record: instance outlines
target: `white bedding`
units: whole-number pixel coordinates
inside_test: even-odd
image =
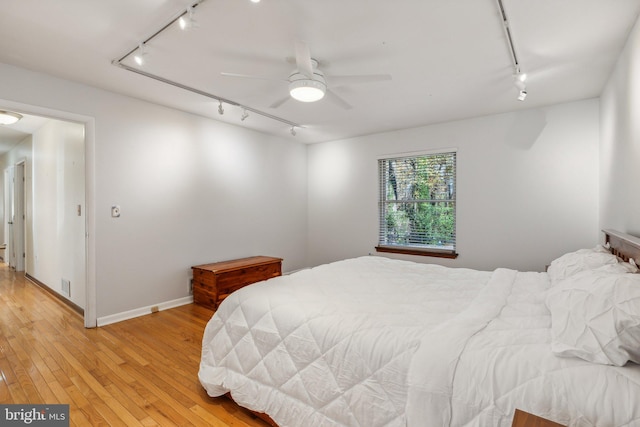
[[[281,426],[510,426],[515,407],[572,426],[640,426],[640,367],[631,363],[624,367],[597,365],[576,358],[559,358],[550,351],[550,316],[543,300],[550,281],[545,273],[521,273],[504,269],[488,272],[443,267],[370,256],[333,263],[252,285],[235,292],[222,303],[205,330],[199,379],[211,397],[229,392],[240,405],[269,415]]]

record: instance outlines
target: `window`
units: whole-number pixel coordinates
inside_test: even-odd
[[[380,191],[379,214],[380,226],[378,251],[456,258],[456,152],[441,152],[436,153],[384,159],[379,159],[379,179]]]

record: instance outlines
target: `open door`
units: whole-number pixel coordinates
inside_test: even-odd
[[[3,256],[5,262],[10,266],[12,265],[10,256],[11,252],[12,226],[13,222],[12,219],[13,215],[12,211],[13,203],[13,166],[12,166],[4,170],[4,241],[0,243],[5,248]]]
[[[13,196],[12,241],[12,258],[14,262],[13,266],[16,271],[25,271],[25,162],[20,162],[14,166]]]
[[[5,226],[4,231],[6,248],[5,251],[5,260],[9,266],[17,271],[25,271],[25,186],[25,162],[21,162],[4,170],[4,209]]]

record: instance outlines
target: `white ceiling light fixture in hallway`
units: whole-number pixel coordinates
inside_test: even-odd
[[[17,123],[23,117],[21,114],[9,111],[1,110],[0,111],[0,125],[11,125]]]

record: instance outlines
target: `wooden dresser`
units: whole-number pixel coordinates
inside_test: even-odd
[[[262,256],[255,256],[246,258],[193,266],[193,289],[194,303],[208,307],[215,310],[223,299],[234,291],[250,284],[281,275],[281,258]]]
[[[516,409],[513,420],[512,427],[565,427],[562,425],[554,422],[537,416],[518,409]]]

